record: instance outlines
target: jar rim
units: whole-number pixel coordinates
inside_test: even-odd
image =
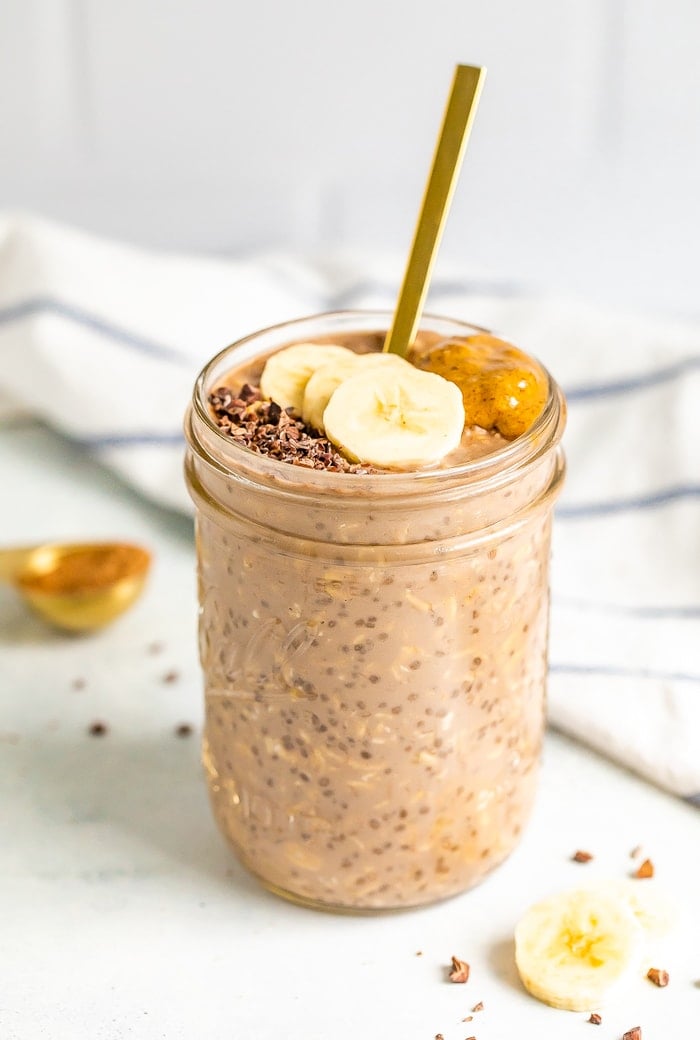
[[[379,328],[388,328],[392,315],[390,311],[370,309],[344,309],[313,314],[277,323],[244,336],[225,347],[207,362],[197,377],[186,422],[186,436],[192,447],[219,471],[233,475],[244,469],[248,479],[285,486],[296,492],[367,496],[370,486],[373,498],[406,494],[413,495],[430,487],[438,488],[471,485],[476,493],[501,483],[500,478],[512,479],[513,474],[539,458],[543,452],[555,447],[561,438],[565,422],[565,403],[562,391],[546,367],[538,361],[548,380],[548,397],[542,413],[526,432],[488,454],[458,465],[411,470],[359,474],[315,469],[291,465],[287,462],[269,457],[237,443],[217,426],[209,410],[207,397],[213,386],[212,374],[227,355],[269,335],[288,330],[292,339],[296,329],[314,323],[347,322],[343,331],[369,331],[375,321]],[[419,329],[434,331],[433,325],[443,323],[455,331],[492,333],[486,328],[458,319],[427,313],[422,317]],[[214,458],[192,427],[192,412],[221,449],[221,458]],[[363,329],[353,329],[352,321],[368,323]],[[318,328],[314,335],[323,334]]]

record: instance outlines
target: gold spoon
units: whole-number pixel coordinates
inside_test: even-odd
[[[47,621],[60,628],[72,631],[88,631],[101,628],[114,620],[132,605],[142,592],[151,561],[151,554],[138,546],[122,543],[78,543],[74,544],[51,544],[0,550],[0,581],[9,582],[32,608]]]
[[[486,73],[486,68],[463,65],[457,65],[413,240],[391,327],[387,335],[383,349],[405,357],[414,339],[424,304],[434,263],[481,92]]]

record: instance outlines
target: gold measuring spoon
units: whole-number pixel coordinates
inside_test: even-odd
[[[0,550],[0,580],[10,583],[33,609],[46,620],[60,628],[72,631],[88,631],[98,629],[113,621],[133,604],[142,592],[151,561],[151,554],[139,546],[123,543],[79,543],[75,544],[51,544]]]

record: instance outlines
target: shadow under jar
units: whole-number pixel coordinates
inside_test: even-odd
[[[549,598],[548,581],[552,508],[565,472],[560,442],[565,412],[561,392],[550,377],[547,407],[529,432],[489,454],[460,465],[403,473],[351,474],[312,470],[276,461],[238,445],[216,427],[206,397],[234,370],[259,371],[265,356],[293,342],[379,343],[391,317],[386,313],[346,312],[319,316],[264,330],[224,350],[207,365],[198,379],[186,421],[188,486],[196,507],[200,608],[200,650],[206,690],[206,726],[203,755],[215,819],[241,860],[270,890],[297,902],[326,909],[368,911],[416,906],[451,896],[470,887],[505,858],[518,841],[534,799],[544,724]],[[425,316],[419,336],[436,341],[481,331],[455,321]]]

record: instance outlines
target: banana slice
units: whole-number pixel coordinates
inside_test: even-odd
[[[612,989],[620,985],[639,969],[642,952],[642,929],[629,904],[607,891],[590,888],[561,893],[532,906],[518,923],[515,932],[515,955],[518,971],[525,988],[538,999],[556,1008],[581,1011],[600,1007]]]
[[[654,880],[646,880],[642,885],[636,880],[618,879],[600,880],[590,887],[595,891],[605,894],[628,907],[639,923],[645,935],[652,940],[661,938],[669,933],[677,922],[678,909],[666,891]]]
[[[265,364],[260,381],[260,388],[265,397],[275,402],[282,408],[292,408],[301,415],[305,386],[312,375],[318,368],[331,364],[342,364],[348,357],[352,359],[356,356],[350,349],[334,344],[324,344],[302,343],[285,348],[272,355]]]
[[[394,353],[378,353],[354,354],[350,358],[336,360],[319,368],[312,374],[305,387],[301,416],[307,424],[324,433],[323,415],[332,395],[341,383],[364,368],[368,369],[383,366],[405,367],[409,363]]]
[[[464,409],[461,392],[455,384],[433,373],[423,372],[404,362],[365,367],[342,382],[333,393],[322,417],[327,437],[350,459],[383,468],[410,469],[436,463],[459,445],[464,427]]]
[[[351,357],[336,360],[321,366],[314,371],[305,386],[301,414],[304,422],[323,433],[323,414],[332,394],[345,379],[356,373],[358,369],[357,360],[359,356],[353,353]]]

